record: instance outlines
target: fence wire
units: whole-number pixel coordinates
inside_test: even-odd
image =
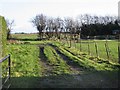
[[[100,58],[107,60],[108,60],[114,63],[118,63],[118,39],[112,39],[111,36],[105,36],[105,39],[100,39],[95,36],[87,36],[87,37],[83,39],[84,38],[74,37],[70,42],[70,38],[69,37],[71,36],[68,36],[68,38],[64,40],[64,43],[65,45],[70,47],[70,43],[71,43],[71,47],[73,47],[77,49],[81,52],[87,53],[89,55]]]

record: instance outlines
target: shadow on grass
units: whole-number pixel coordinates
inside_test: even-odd
[[[113,72],[102,71],[98,72],[92,72],[81,74],[77,74],[71,75],[73,74],[67,74],[55,75],[39,77],[12,77],[11,80],[11,88],[118,88],[118,83],[119,85],[118,80],[119,82],[118,77],[118,72]]]

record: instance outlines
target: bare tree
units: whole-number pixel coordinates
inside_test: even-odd
[[[6,19],[7,27],[7,40],[11,38],[11,34],[10,36],[11,32],[11,29],[12,31],[14,24],[15,26],[14,21],[15,20],[12,20]]]
[[[36,27],[39,32],[39,35],[38,36],[40,40],[43,38],[43,30],[45,29],[46,25],[46,16],[42,14],[38,15],[37,15],[32,19],[31,23],[32,22],[35,27]]]
[[[47,20],[47,36],[48,34],[49,38],[51,38],[56,35],[54,34],[56,29],[55,19],[51,17],[50,16]]]
[[[59,40],[60,38],[60,34],[62,33],[63,27],[63,20],[62,19],[58,17],[59,18],[55,18],[55,30],[56,36]]]
[[[48,17],[46,23],[46,31],[48,32],[46,32],[49,38],[53,37],[53,36],[58,39],[60,39],[60,33],[63,28],[62,29],[63,25],[62,22],[63,22],[61,18],[57,17],[59,18],[56,18]]]
[[[47,35],[49,39],[53,36],[52,29],[53,22],[53,18],[47,18],[46,23],[46,35]]]
[[[67,18],[65,18],[65,26],[68,33],[69,31],[70,35],[70,39],[69,37],[70,41],[70,48],[72,44],[73,35],[75,30],[75,23],[73,19],[69,17]]]

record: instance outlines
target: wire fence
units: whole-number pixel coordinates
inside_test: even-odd
[[[107,60],[108,60],[114,63],[118,63],[118,58],[119,60],[118,55],[118,39],[114,39],[116,38],[112,36],[105,36],[104,39],[99,39],[98,37],[94,36],[88,36],[85,38],[81,38],[78,36],[80,35],[76,36],[70,40],[70,36],[69,35],[67,39],[64,38],[64,39],[63,43],[64,42],[66,46],[73,47],[77,49],[81,52],[83,52],[89,55],[100,58]]]

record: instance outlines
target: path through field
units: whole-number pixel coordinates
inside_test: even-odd
[[[68,73],[70,69],[71,72],[67,74],[63,72],[64,73],[58,74],[54,73],[54,68],[58,68],[57,67],[53,65],[49,65],[49,63],[46,56],[45,56],[44,52],[44,48],[46,45],[42,45],[38,46],[40,47],[40,63],[42,66],[43,72],[41,72],[45,77],[39,80],[41,82],[39,83],[38,81],[38,87],[46,87],[51,88],[49,87],[58,88],[70,88],[68,87],[73,88],[96,88],[94,87],[98,88],[113,87],[117,87],[117,73],[107,72],[102,71],[100,72],[89,72],[86,70],[82,68],[71,60],[69,60],[71,59],[59,51],[59,49],[55,46],[51,44],[46,44],[48,45],[46,46],[52,47],[61,59],[62,60],[67,64],[69,68]],[[109,73],[109,77],[108,75]]]
[[[70,68],[73,72],[73,73],[77,74],[83,71],[82,70],[77,64],[76,64],[71,60],[70,59],[70,58],[65,55],[58,50],[58,48],[51,44],[48,45],[52,46],[60,57],[60,59],[61,57],[63,61],[64,60],[70,67]]]
[[[91,60],[86,59],[82,59],[83,57],[85,58],[87,57],[81,56],[77,56],[73,51],[69,51],[72,49],[66,49],[53,44],[54,43],[46,43],[37,45],[39,48],[39,67],[38,72],[39,70],[39,76],[35,77],[36,76],[32,76],[28,77],[29,76],[21,77],[13,77],[12,80],[12,88],[117,88],[118,86],[118,72],[116,71],[110,71],[102,70],[101,68],[105,69],[103,68],[105,67],[102,65],[106,65],[106,67],[104,68],[111,68],[113,67],[114,69],[114,66],[110,66],[108,65],[110,63],[103,62],[103,64],[96,62],[94,62]],[[101,70],[98,71],[94,70],[96,66],[97,65]],[[85,60],[87,61],[88,60],[88,62],[85,62]],[[107,67],[107,65],[109,66],[110,67]],[[81,62],[81,59],[83,60]],[[90,64],[91,63],[93,64]]]
[[[40,47],[40,64],[42,68],[43,73],[42,71],[41,73],[42,75],[46,75],[47,76],[48,74],[48,77],[51,73],[52,67],[51,66],[47,64],[47,58],[45,57],[44,50],[44,46],[42,45],[38,46]]]

